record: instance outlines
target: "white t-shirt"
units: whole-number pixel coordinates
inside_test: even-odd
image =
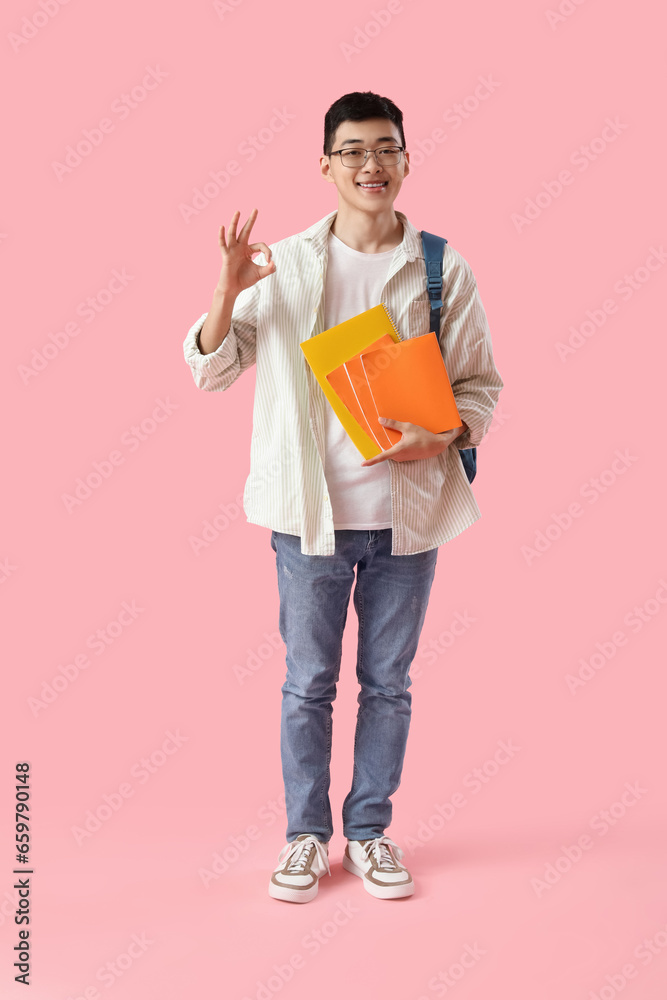
[[[325,408],[325,475],[332,508],[335,529],[392,528],[392,512],[389,468],[386,460],[370,467],[362,467],[363,457],[349,437],[328,401]],[[343,322],[364,311],[381,303],[383,289],[395,249],[376,254],[370,254],[351,249],[330,231],[328,245],[328,257],[325,292],[325,330]]]

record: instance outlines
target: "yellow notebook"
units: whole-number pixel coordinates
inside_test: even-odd
[[[398,344],[401,339],[384,305],[380,304],[301,343],[305,357],[327,398],[346,431],[365,459],[373,457],[382,451],[375,440],[365,432],[327,381],[327,375],[350,358],[367,348],[386,333]]]

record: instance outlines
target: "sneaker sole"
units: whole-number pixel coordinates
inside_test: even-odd
[[[343,868],[350,873],[361,878],[365,889],[372,895],[377,898],[389,899],[390,898],[402,898],[413,894],[414,890],[414,882],[411,881],[402,885],[384,886],[378,886],[368,880],[365,876],[365,872],[344,854],[343,857]]]
[[[314,885],[307,889],[297,889],[287,886],[278,886],[271,880],[269,884],[269,894],[271,897],[285,901],[297,903],[304,903],[312,900],[317,894],[319,886],[319,880]]]

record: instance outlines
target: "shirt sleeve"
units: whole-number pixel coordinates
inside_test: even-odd
[[[229,330],[225,338],[216,350],[208,354],[202,354],[199,345],[199,336],[208,313],[203,314],[189,330],[183,345],[185,359],[191,370],[197,387],[207,391],[225,391],[247,369],[256,362],[256,337],[260,279],[251,287],[242,291],[236,298]]]
[[[495,366],[487,317],[480,298],[475,278],[468,264],[461,258],[462,268],[447,294],[441,323],[440,340],[444,361],[460,417],[469,428],[453,442],[460,451],[480,444],[490,427],[494,411],[504,384]]]

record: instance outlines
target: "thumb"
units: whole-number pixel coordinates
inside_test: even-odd
[[[258,266],[259,273],[260,279],[271,274],[277,269],[275,263],[272,259],[268,264],[262,266]]]
[[[380,416],[378,419],[380,423],[391,428],[401,431],[407,426],[405,422],[399,421],[389,418]]]

